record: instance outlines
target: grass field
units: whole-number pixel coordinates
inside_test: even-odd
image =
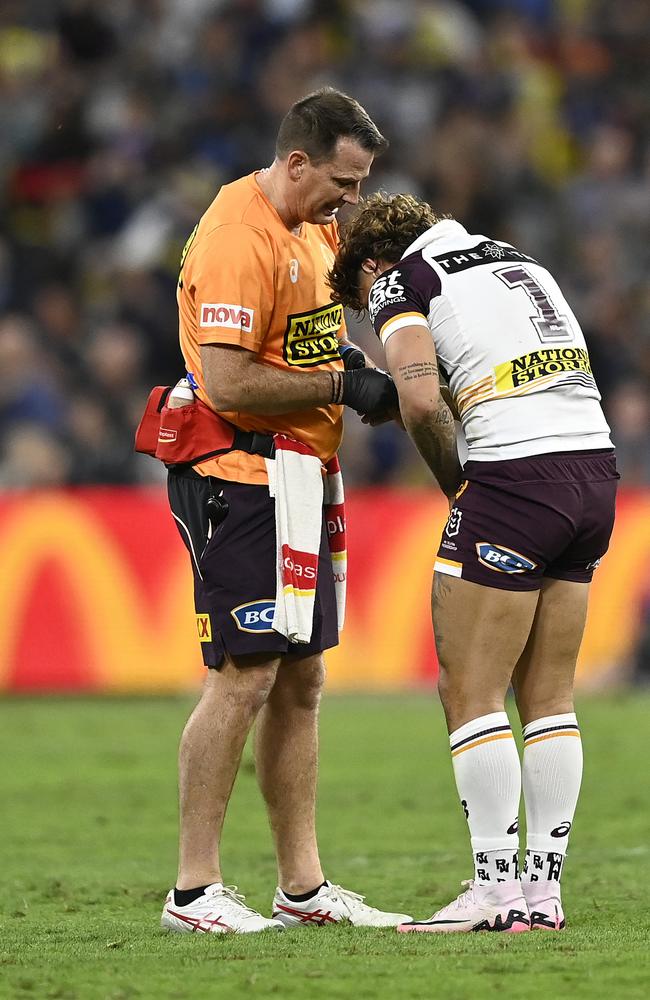
[[[570,927],[563,934],[420,936],[338,927],[250,937],[166,936],[157,929],[162,900],[174,877],[176,844],[175,760],[178,735],[191,704],[188,699],[106,700],[11,700],[0,703],[1,816],[0,997],[126,1000],[132,998],[429,998],[480,1000],[497,992],[506,997],[634,998],[650,996],[650,917],[648,901],[650,823],[647,790],[649,697],[635,694],[582,701],[580,707],[587,770],[563,888]],[[466,829],[455,794],[441,714],[432,694],[397,697],[329,697],[323,707],[319,826],[323,859],[329,878],[368,895],[370,902],[425,917],[460,891],[459,881],[470,874]],[[264,813],[248,754],[235,789],[224,844],[227,881],[237,883],[253,905],[268,913],[275,884],[274,862]]]

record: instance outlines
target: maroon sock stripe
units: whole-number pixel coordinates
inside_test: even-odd
[[[577,725],[578,724],[568,723],[567,724],[548,727],[533,731],[524,734],[524,741],[531,739],[531,738],[554,732],[563,731],[574,731],[578,733],[581,731]]]
[[[463,739],[452,745],[450,748],[452,752],[456,750],[462,746],[485,736],[503,732],[507,732],[511,731],[511,727],[508,725],[502,725],[479,731]]]

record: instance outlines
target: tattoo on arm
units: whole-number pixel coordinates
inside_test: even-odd
[[[407,422],[407,429],[417,448],[436,478],[443,492],[449,497],[455,496],[462,478],[462,470],[457,452],[455,426],[453,414],[441,399],[438,407],[423,418]]]
[[[397,372],[398,376],[404,381],[410,381],[421,378],[434,376],[438,378],[438,367],[432,362],[414,362],[403,366],[398,367]]]

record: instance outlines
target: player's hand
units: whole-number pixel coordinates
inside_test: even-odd
[[[344,365],[346,371],[358,370],[366,367],[366,360],[363,352],[359,349],[351,345],[339,345],[339,353]]]
[[[364,415],[372,419],[399,406],[398,394],[393,380],[390,375],[378,369],[363,368],[343,372],[342,377],[342,389],[341,402],[357,411],[360,415]]]

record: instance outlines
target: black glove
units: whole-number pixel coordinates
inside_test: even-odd
[[[366,366],[366,361],[363,352],[357,348],[351,345],[341,345],[339,348],[339,354],[343,361],[345,370],[349,371],[361,369]]]
[[[398,407],[399,403],[399,397],[393,380],[389,374],[377,369],[363,368],[345,372],[341,374],[342,388],[340,398],[340,402],[355,409],[359,414],[370,416],[376,415]]]

